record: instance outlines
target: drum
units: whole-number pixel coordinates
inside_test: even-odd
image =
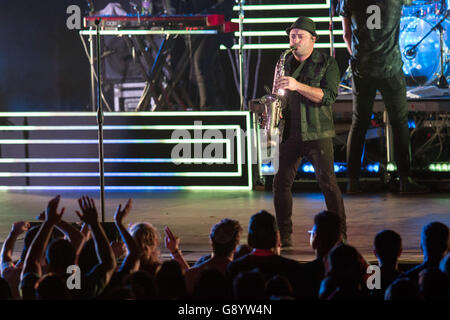
[[[407,79],[408,84],[423,85],[429,85],[436,81],[440,72],[440,49],[439,32],[435,30],[431,31],[434,26],[434,22],[437,17],[431,14],[428,18],[424,19],[411,16],[401,18],[400,27],[400,37],[399,44],[403,62],[403,70]],[[444,65],[448,70],[448,51],[447,46],[444,42]],[[411,49],[415,45],[430,31],[432,32],[420,43],[416,50]]]
[[[440,2],[432,1],[412,1],[414,2],[410,5],[404,5],[402,9],[402,16],[405,17],[426,17],[430,15],[439,13],[441,8]]]

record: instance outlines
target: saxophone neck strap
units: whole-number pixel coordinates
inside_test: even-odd
[[[301,70],[302,70],[304,65],[306,61],[307,60],[305,60],[300,63],[300,64],[296,69],[291,75],[292,78],[297,79],[297,78],[300,74]]]

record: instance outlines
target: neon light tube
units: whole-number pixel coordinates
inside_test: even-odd
[[[298,18],[299,17],[288,17],[284,18],[244,18],[243,21],[244,24],[254,24],[273,23],[291,23],[295,22]],[[315,22],[329,22],[330,18],[328,17],[312,17],[311,19]],[[341,22],[343,18],[339,17],[334,17],[332,22]],[[238,23],[239,23],[239,19],[231,19],[231,22]]]

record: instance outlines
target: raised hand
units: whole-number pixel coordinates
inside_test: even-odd
[[[183,271],[184,272],[190,268],[189,265],[184,258],[179,248],[180,238],[175,236],[167,226],[165,228],[165,245],[167,249],[169,249],[172,255],[172,258],[178,262],[180,266]]]
[[[114,241],[110,243],[110,245],[114,253],[115,258],[117,259],[122,257],[126,255],[127,253],[126,244],[120,241]]]
[[[128,199],[128,200],[124,208],[122,210],[122,206],[120,203],[116,211],[114,217],[116,223],[122,225],[123,223],[123,221],[131,210],[132,206],[132,199]]]
[[[171,253],[174,253],[180,250],[179,249],[180,238],[175,236],[167,226],[165,228],[165,244],[166,248],[170,250]]]
[[[92,225],[98,223],[98,212],[93,199],[88,197],[89,196],[82,196],[82,197],[78,199],[78,201],[80,208],[82,212],[76,211],[76,213],[82,222],[84,222],[89,225]]]
[[[20,222],[15,222],[12,226],[11,233],[14,233],[15,235],[19,235],[25,232],[30,228],[30,224],[28,222],[24,221],[18,221]]]
[[[47,207],[45,211],[45,221],[50,222],[48,223],[56,224],[61,221],[63,215],[65,210],[63,207],[59,213],[57,212],[58,206],[60,199],[60,195],[57,195],[57,196],[49,201]]]

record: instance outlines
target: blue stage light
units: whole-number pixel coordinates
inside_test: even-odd
[[[335,173],[340,173],[345,172],[347,171],[347,167],[346,163],[341,163],[338,162],[334,163],[334,169]],[[305,173],[314,173],[315,171],[313,166],[311,163],[307,162],[308,163],[304,163],[301,167],[301,171]]]
[[[367,165],[366,169],[368,170],[366,171],[373,173],[373,172],[378,173],[380,168],[380,167],[379,163],[375,163]]]
[[[262,172],[268,174],[268,173],[272,173],[274,172],[274,168],[272,164],[262,164]]]
[[[337,173],[346,172],[347,170],[347,164],[345,163],[341,163],[335,162],[334,165],[334,169],[335,173]]]
[[[302,171],[306,173],[314,173],[314,168],[310,163],[306,163],[302,165]]]

